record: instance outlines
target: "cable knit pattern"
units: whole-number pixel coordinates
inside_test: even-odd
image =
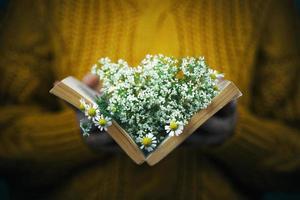
[[[32,198],[79,199],[167,199],[171,197],[175,199],[242,199],[234,183],[223,173],[222,169],[211,162],[206,156],[212,156],[226,165],[241,182],[261,188],[271,188],[282,187],[285,183],[280,174],[285,172],[291,173],[299,169],[300,143],[300,135],[295,126],[299,121],[300,112],[299,59],[299,45],[296,40],[295,16],[291,14],[292,8],[287,3],[266,1],[199,1],[118,0],[102,1],[92,0],[62,1],[14,1],[9,7],[0,37],[0,92],[1,100],[0,167],[22,172],[22,176],[18,178],[18,183],[26,183],[18,193],[20,195],[29,195],[28,190],[32,190],[60,182],[50,193],[34,192]],[[220,147],[195,150],[181,147],[172,152],[167,158],[154,167],[134,165],[128,157],[122,153],[97,155],[91,152],[81,139],[75,113],[61,102],[47,93],[54,81],[72,75],[80,79],[88,72],[91,66],[98,58],[107,56],[113,59],[123,58],[133,65],[137,65],[145,55],[158,53],[175,56],[205,56],[209,65],[225,73],[226,77],[236,83],[244,95],[239,102],[239,118],[235,135]],[[82,167],[78,171],[76,167],[97,160],[98,162]],[[41,170],[41,174],[34,173]]]

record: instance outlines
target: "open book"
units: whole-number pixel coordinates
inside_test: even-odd
[[[188,124],[184,128],[183,133],[178,136],[174,137],[168,137],[151,153],[146,157],[135,142],[117,122],[113,121],[113,125],[109,126],[107,132],[135,163],[140,164],[146,161],[150,166],[154,165],[164,158],[187,138],[208,119],[212,116],[223,107],[232,100],[238,98],[243,94],[239,90],[235,85],[235,84],[226,80],[224,80],[218,83],[218,88],[220,89],[220,93],[214,98],[209,106],[205,109],[201,110],[197,113],[190,119]],[[78,108],[80,104],[80,99],[83,99],[90,103],[94,103],[95,98],[98,94],[82,83],[73,77],[67,77],[54,86],[49,92],[57,96]]]

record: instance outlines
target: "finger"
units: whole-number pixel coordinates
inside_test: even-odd
[[[96,151],[97,152],[104,152],[102,151],[109,152],[115,152],[119,151],[120,148],[118,146],[110,136],[105,132],[100,133],[98,132],[93,132],[95,133],[91,133],[88,137],[85,137],[86,142],[91,149]]]
[[[55,86],[61,81],[55,81],[53,84],[53,86]]]
[[[99,77],[95,75],[91,74],[86,74],[88,75],[84,76],[83,81],[82,79],[83,83],[84,83],[88,86],[93,89],[97,89],[99,82]]]
[[[237,114],[238,113],[235,113],[225,118],[216,117],[212,117],[208,120],[202,125],[201,125],[197,131],[198,132],[201,134],[201,132],[204,132],[208,134],[209,135],[214,135],[222,133],[226,134],[231,132],[234,130],[236,122]]]
[[[211,117],[211,118],[201,125],[198,130],[199,130],[200,133],[202,131],[207,133],[211,135],[215,133],[219,133],[221,129],[222,130],[226,129],[226,123],[224,119],[216,117]]]
[[[225,139],[230,137],[233,133],[234,131],[236,118],[232,117],[222,121],[221,118],[216,118],[216,117],[211,120],[202,126],[197,130],[197,133],[192,135],[189,140],[191,144],[210,145],[215,145],[222,144],[225,140]]]
[[[238,101],[234,100],[230,102],[217,112],[215,115],[219,117],[226,117],[231,115],[235,113],[236,111],[237,102]]]
[[[195,147],[199,147],[199,145],[216,145],[220,144],[224,141],[225,137],[225,135],[218,135],[218,137],[217,137],[214,135],[209,135],[209,134],[205,132],[201,132],[201,134],[194,134],[189,137],[186,141],[186,144],[191,144]]]
[[[100,132],[96,131],[98,132],[92,133],[87,137],[86,136],[86,141],[90,144],[92,145],[103,146],[111,144],[113,141],[113,139],[105,132]]]

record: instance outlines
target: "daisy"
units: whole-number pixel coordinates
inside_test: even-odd
[[[89,133],[92,127],[92,125],[90,121],[86,120],[80,120],[80,127],[82,131],[83,136],[89,136]]]
[[[154,149],[157,145],[157,140],[155,136],[151,133],[147,133],[149,134],[146,134],[146,136],[140,137],[137,139],[137,142],[141,143],[140,149],[144,149],[149,152],[153,151]]]
[[[166,122],[170,124],[165,126],[165,130],[166,130],[168,134],[169,132],[169,136],[173,136],[176,135],[176,136],[180,135],[183,131],[183,129],[184,127],[182,122],[178,122],[174,120],[170,120],[172,121]]]
[[[96,104],[91,104],[93,105],[87,104],[85,108],[85,115],[89,118],[87,119],[92,119],[96,117],[98,114],[99,116],[100,111],[99,113],[98,105]]]
[[[105,117],[102,115],[97,115],[93,120],[93,121],[95,124],[100,130],[101,131],[105,130],[106,131],[107,131],[107,127],[111,125],[112,125],[112,123],[111,118],[107,117]]]
[[[84,112],[87,106],[87,104],[84,99],[80,99],[80,102],[79,109]]]
[[[217,79],[221,79],[224,78],[224,74],[219,72],[216,70],[210,70],[211,72],[210,76],[213,80]]]

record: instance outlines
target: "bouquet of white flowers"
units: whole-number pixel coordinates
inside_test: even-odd
[[[103,87],[101,90],[101,95],[97,96],[95,103],[89,103],[82,99],[80,101],[80,108],[85,114],[87,118],[81,122],[81,127],[85,136],[88,136],[92,126],[98,127],[100,131],[105,130],[112,124],[112,120],[115,120],[133,139],[144,153],[146,155],[154,150],[167,137],[175,137],[180,135],[192,116],[200,110],[205,109],[211,102],[214,97],[219,94],[218,82],[223,75],[208,67],[203,57],[196,58],[192,57],[187,57],[179,59],[162,55],[147,55],[145,59],[136,67],[131,67],[125,60],[120,60],[116,63],[111,62],[110,58],[101,58],[92,68],[92,73],[98,75],[103,82]]]
[[[89,136],[91,130],[98,126],[100,135],[105,130],[138,165],[145,161],[150,165],[154,165],[174,149],[188,137],[202,124],[230,101],[241,96],[241,93],[233,83],[223,79],[223,75],[208,67],[203,57],[196,58],[192,57],[187,57],[179,59],[162,55],[147,55],[145,59],[136,67],[129,66],[125,60],[119,60],[115,63],[108,58],[102,58],[92,67],[91,72],[99,76],[103,86],[101,90],[95,92],[73,77],[67,77],[53,87],[50,92],[70,103],[84,112],[86,117],[79,123],[85,137]]]

